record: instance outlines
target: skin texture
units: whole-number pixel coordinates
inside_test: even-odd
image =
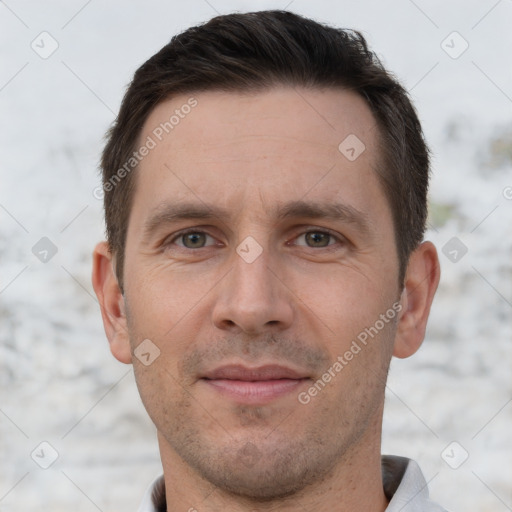
[[[440,277],[435,247],[426,241],[411,255],[403,291],[398,285],[398,262],[391,212],[374,170],[379,164],[376,122],[363,100],[353,93],[339,90],[310,90],[282,87],[255,93],[201,92],[193,95],[199,104],[140,162],[127,236],[123,296],[113,270],[114,261],[105,242],[98,244],[94,254],[93,284],[98,297],[112,352],[119,361],[133,364],[141,398],[158,431],[169,510],[322,510],[383,511],[387,505],[381,481],[380,444],[385,382],[391,357],[409,357],[421,344],[430,307]],[[263,403],[247,403],[222,394],[202,379],[205,373],[225,364],[241,364],[252,368],[271,363],[291,367],[306,377],[293,391]],[[305,404],[298,401],[350,347],[360,334],[394,306],[398,311],[339,372]],[[277,211],[295,200],[315,206],[342,205],[351,215],[344,218],[318,217],[303,209],[283,218]],[[183,95],[159,104],[150,115],[140,136],[142,142],[190,97]],[[185,203],[202,208],[222,208],[226,216],[172,219],[168,209]],[[351,162],[337,148],[352,133],[366,145],[359,157]],[[147,367],[132,353],[146,338],[161,352]],[[190,239],[177,236],[190,227],[197,234]]]

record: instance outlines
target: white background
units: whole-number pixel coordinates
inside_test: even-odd
[[[97,171],[103,135],[117,113],[123,93],[134,71],[176,33],[220,13],[287,7],[287,1],[192,0],[188,1],[74,1],[18,2],[0,2],[0,98],[1,118],[0,259],[0,511],[92,511],[135,510],[147,485],[161,470],[153,427],[141,405],[130,368],[112,359],[102,328],[99,309],[90,284],[91,252],[95,242],[103,237],[101,204],[91,193],[99,183]],[[512,450],[511,307],[512,183],[511,160],[498,157],[511,148],[512,80],[512,0],[478,0],[307,1],[293,0],[288,9],[334,25],[362,30],[375,50],[411,92],[434,154],[431,199],[435,211],[428,236],[439,248],[443,275],[424,346],[412,359],[392,363],[384,423],[383,452],[409,456],[420,462],[434,499],[453,511],[512,511]],[[54,465],[44,471],[29,455],[44,440],[59,453]],[[58,50],[45,60],[30,47],[45,30],[58,42]],[[59,252],[45,264],[31,250],[42,237],[49,237]],[[440,251],[455,236],[467,247],[467,253],[455,263]],[[447,445],[458,442],[447,450],[450,462],[470,456],[458,469],[452,469],[441,456]],[[466,40],[470,47],[455,60],[441,47],[444,40],[456,54]],[[499,136],[503,139],[501,146],[491,142]]]

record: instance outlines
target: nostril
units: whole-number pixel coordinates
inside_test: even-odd
[[[214,327],[215,326],[220,326],[223,328],[228,328],[232,327],[236,325],[234,321],[227,319],[223,319],[219,322],[221,323],[213,322]]]

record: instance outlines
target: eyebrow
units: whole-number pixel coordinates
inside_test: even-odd
[[[153,212],[144,224],[143,233],[144,231],[144,237],[148,237],[161,226],[171,224],[183,220],[205,220],[218,219],[222,221],[226,220],[231,216],[231,212],[227,209],[216,206],[209,206],[203,203],[193,203],[189,202],[183,203],[172,203],[164,202],[154,208]]]
[[[279,220],[302,217],[314,219],[322,219],[338,221],[354,225],[357,229],[365,234],[371,233],[371,224],[367,214],[350,205],[339,203],[327,203],[307,202],[299,199],[277,207],[275,214]]]
[[[276,205],[271,212],[277,220],[285,220],[289,218],[298,218],[321,219],[344,222],[352,225],[363,234],[367,235],[371,233],[371,222],[366,214],[350,205],[338,203],[326,203],[310,202],[302,200],[298,200]],[[234,215],[231,210],[222,207],[192,202],[172,203],[164,202],[154,208],[153,212],[144,224],[144,237],[148,237],[161,226],[171,224],[183,220],[209,220],[216,219],[225,223]]]

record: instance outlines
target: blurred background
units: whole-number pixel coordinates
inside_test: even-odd
[[[111,357],[90,280],[92,248],[103,236],[102,204],[92,193],[99,184],[98,163],[105,132],[116,116],[124,90],[136,69],[176,33],[219,14],[282,7],[333,25],[361,30],[380,57],[410,91],[434,154],[428,238],[438,245],[443,274],[424,345],[414,358],[392,362],[384,421],[383,452],[413,457],[421,464],[433,498],[452,511],[512,511],[512,279],[512,30],[512,0],[395,0],[384,2],[364,0],[266,1],[202,0],[179,1],[57,0],[42,2],[0,1],[0,107],[1,111],[0,210],[0,511],[93,511],[136,510],[146,487],[161,470],[154,428],[142,407],[131,370]]]

